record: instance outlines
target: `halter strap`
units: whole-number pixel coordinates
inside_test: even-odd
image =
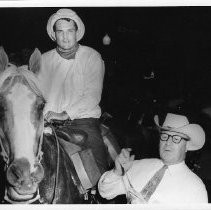
[[[1,86],[5,80],[6,79],[10,76],[12,75],[13,78],[19,75],[23,77],[27,83],[28,86],[32,91],[34,93],[39,97],[40,97],[44,99],[43,94],[40,87],[36,77],[29,71],[27,70],[25,66],[23,66],[15,69],[17,70],[15,72],[14,69],[5,74],[5,76],[0,81]],[[0,140],[1,152],[0,154],[3,158],[6,164],[5,170],[8,168],[10,160],[9,159],[9,155],[6,151],[2,141],[3,138],[6,139],[5,135],[1,127],[0,129]],[[8,195],[7,188],[5,188],[5,194],[4,199],[10,203],[19,203],[17,204],[24,203],[32,203],[40,199],[39,188],[38,189],[38,190],[32,199],[25,201],[17,201],[11,200]],[[40,163],[42,159],[43,154],[42,149],[43,140],[44,124],[44,119],[43,122],[41,134],[38,147],[38,151],[36,156],[35,163]]]
[[[3,160],[5,161],[7,168],[9,164],[9,157],[5,149],[1,139],[3,139],[1,137],[5,138],[4,131],[3,133],[2,128],[0,128],[0,137],[1,135],[0,139],[1,153],[0,154],[3,158]]]
[[[43,142],[44,128],[44,119],[42,125],[42,130],[41,134],[40,139],[38,150],[37,157],[36,155],[36,160],[39,164],[41,162],[43,154],[42,147]]]

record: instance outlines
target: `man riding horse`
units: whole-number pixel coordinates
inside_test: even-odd
[[[42,67],[38,76],[42,86],[47,103],[44,113],[47,121],[56,120],[61,122],[59,128],[67,133],[67,134],[73,130],[82,130],[87,134],[87,138],[84,144],[86,147],[91,148],[94,158],[101,173],[107,170],[108,166],[107,161],[107,154],[102,138],[98,119],[101,115],[101,109],[99,105],[103,86],[104,70],[104,62],[97,51],[89,47],[80,45],[78,41],[82,39],[85,31],[85,27],[81,19],[75,12],[70,9],[60,9],[48,19],[47,30],[49,37],[57,44],[56,48],[47,52],[42,55]]]
[[[19,66],[11,65],[3,48],[0,48],[0,82],[1,86],[0,99],[2,106],[0,115],[2,119],[0,125],[0,138],[1,154],[6,164],[4,170],[6,174],[6,187],[4,199],[10,203],[32,203],[36,201],[43,203],[83,203],[88,191],[95,185],[102,173],[108,169],[108,161],[115,159],[118,146],[113,138],[108,136],[109,132],[108,128],[99,123],[101,112],[99,105],[102,91],[104,74],[104,63],[99,53],[90,47],[79,45],[78,41],[83,37],[85,29],[81,19],[71,9],[60,9],[48,19],[47,30],[49,35],[57,44],[56,48],[43,54],[41,60],[41,54],[38,49],[31,55],[28,66]],[[47,128],[51,128],[52,135],[47,133],[47,129],[44,129],[44,117],[47,122]]]
[[[68,125],[61,128],[61,124],[55,126],[55,122],[48,122],[44,130],[44,118],[43,114],[46,105],[46,101],[39,81],[37,77],[41,68],[41,53],[37,48],[29,59],[29,66],[16,66],[9,63],[8,57],[3,48],[0,46],[0,150],[0,154],[4,161],[4,170],[1,166],[0,172],[2,180],[6,178],[1,187],[4,192],[4,198],[0,197],[1,202],[16,203],[85,203],[92,203],[95,197],[90,190],[95,185],[101,174],[99,167],[98,167],[91,151],[85,144],[86,143],[87,133],[79,129],[74,129],[68,130],[70,121],[64,121],[64,125]],[[114,148],[109,147],[109,141],[112,141],[107,128],[101,126],[101,130],[106,132],[103,137],[104,143],[106,144],[108,151],[106,159],[111,160],[115,157],[113,152]],[[47,132],[47,128],[51,128],[53,136]]]

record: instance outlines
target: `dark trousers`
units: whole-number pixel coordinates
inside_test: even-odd
[[[67,128],[64,130],[81,130],[85,132],[88,135],[84,146],[85,146],[91,149],[99,169],[101,173],[103,173],[108,170],[108,168],[107,157],[108,153],[104,144],[103,139],[101,133],[100,127],[99,120],[95,118],[83,118],[81,119],[76,119],[65,123],[64,127]]]

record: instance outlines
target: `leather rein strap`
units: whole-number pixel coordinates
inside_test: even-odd
[[[57,162],[56,169],[56,173],[54,188],[53,197],[51,202],[52,204],[56,203],[55,197],[56,199],[56,193],[58,185],[59,168],[60,164],[59,166],[60,151],[59,143],[57,134],[56,133],[54,128],[53,127],[52,125],[52,130],[54,134],[56,142],[57,148]]]
[[[50,204],[55,204],[56,202],[56,197],[57,193],[56,193],[58,186],[58,181],[59,171],[60,163],[59,165],[60,159],[60,149],[58,137],[55,130],[54,126],[51,124],[53,123],[47,122],[47,127],[50,127],[52,130],[52,132],[55,138],[57,149],[57,154],[56,169],[56,175],[54,181],[54,183],[53,196],[51,201]]]

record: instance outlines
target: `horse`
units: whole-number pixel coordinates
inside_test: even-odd
[[[3,47],[0,47],[0,138],[1,156],[5,162],[4,169],[5,178],[4,195],[1,203],[30,203],[44,203],[51,204],[56,203],[65,204],[86,203],[87,190],[84,188],[79,175],[77,167],[65,149],[65,142],[56,132],[53,126],[48,125],[52,132],[45,132],[44,119],[43,112],[46,102],[41,89],[39,81],[37,76],[41,67],[41,52],[36,48],[29,59],[29,65],[17,66],[10,63],[7,55]],[[105,134],[103,138],[107,140],[108,153],[112,153],[109,160],[114,160],[116,155],[115,151]],[[79,132],[71,136],[72,142],[76,142],[85,136]],[[103,127],[103,131],[109,131],[107,127]],[[76,149],[79,152],[77,144],[72,150]]]

